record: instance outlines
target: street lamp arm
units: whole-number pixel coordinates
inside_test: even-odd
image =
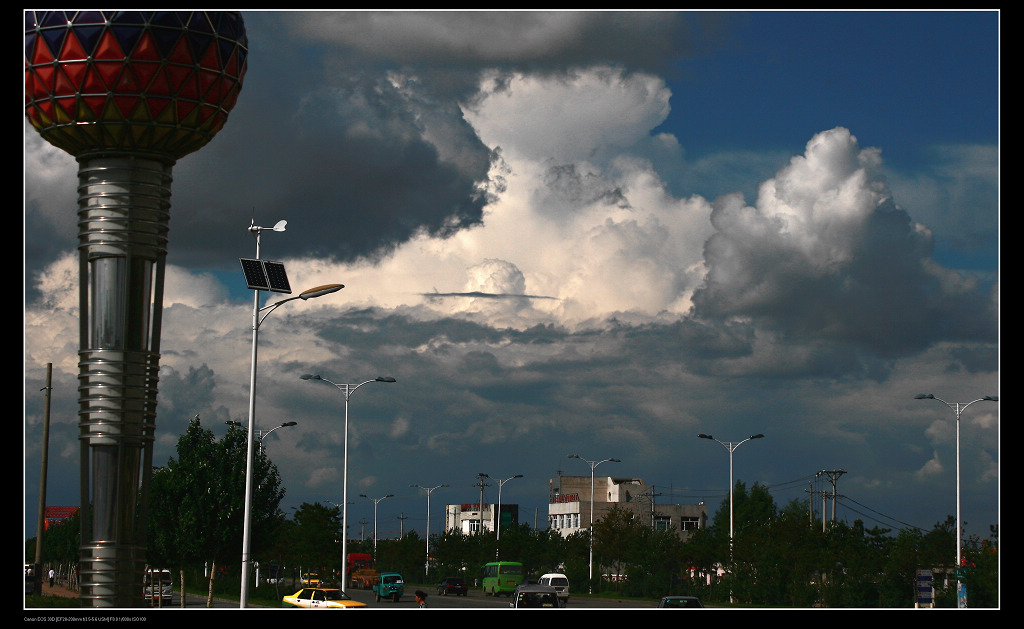
[[[999,400],[998,396],[984,396],[967,403],[951,403],[946,401],[931,394],[919,394],[914,396],[914,399],[933,399],[941,402],[951,409],[959,416],[960,413],[973,403],[983,401],[989,401],[998,402]]]
[[[390,383],[398,382],[395,378],[386,376],[381,376],[356,384],[349,384],[337,383],[325,378],[318,374],[302,374],[299,379],[306,380],[319,380],[332,385],[339,389],[344,395],[347,402],[354,391],[363,385],[375,382]]]
[[[297,299],[307,300],[332,293],[342,289],[345,286],[341,284],[329,284],[308,289],[297,295],[286,298],[259,308],[257,312],[262,313],[257,319],[257,328],[265,320],[267,316],[277,308],[284,304]]]
[[[262,444],[262,441],[274,431],[280,428],[293,426],[297,425],[297,422],[285,422],[281,424],[261,435],[259,438],[260,443]]]

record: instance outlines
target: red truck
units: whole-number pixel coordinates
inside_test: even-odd
[[[350,587],[357,589],[369,589],[379,580],[380,574],[372,566],[372,555],[363,553],[349,553],[347,558],[346,567],[346,580]]]

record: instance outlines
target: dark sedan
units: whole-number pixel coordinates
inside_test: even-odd
[[[450,594],[461,596],[468,596],[468,588],[463,578],[444,578],[437,586],[437,594],[439,595],[446,596]]]

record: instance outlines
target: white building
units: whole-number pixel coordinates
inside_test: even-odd
[[[598,522],[614,505],[632,513],[635,518],[657,530],[672,530],[682,539],[688,537],[691,531],[706,527],[708,518],[706,505],[657,504],[655,492],[638,478],[606,477],[593,477],[593,521]],[[591,476],[561,476],[550,481],[548,524],[551,529],[556,530],[564,537],[589,528],[591,519]]]
[[[494,514],[498,511],[496,504],[483,504],[483,509],[479,503],[446,504],[445,532],[460,532],[467,535],[474,534],[480,531],[481,523],[485,532],[495,530]],[[500,510],[502,518],[500,523],[503,529],[510,525],[518,524],[518,504],[502,504]]]

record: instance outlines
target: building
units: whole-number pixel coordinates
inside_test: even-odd
[[[476,533],[480,531],[482,521],[483,531],[495,531],[495,525],[494,515],[498,510],[495,504],[483,504],[483,509],[480,508],[480,503],[446,504],[445,532],[460,532],[467,535]],[[504,528],[510,525],[518,524],[518,504],[501,504],[500,508],[501,520],[501,527]]]
[[[680,539],[688,539],[690,532],[707,526],[708,515],[706,505],[658,504],[656,493],[639,478],[617,477],[594,477],[593,521],[598,522],[614,505],[631,513],[640,521],[656,530],[667,530],[675,532]],[[588,476],[561,476],[550,481],[548,522],[550,528],[557,531],[564,537],[589,528],[591,515],[591,488],[592,478]]]
[[[49,529],[51,526],[64,523],[72,517],[80,508],[76,506],[46,506],[44,512],[44,531]]]

